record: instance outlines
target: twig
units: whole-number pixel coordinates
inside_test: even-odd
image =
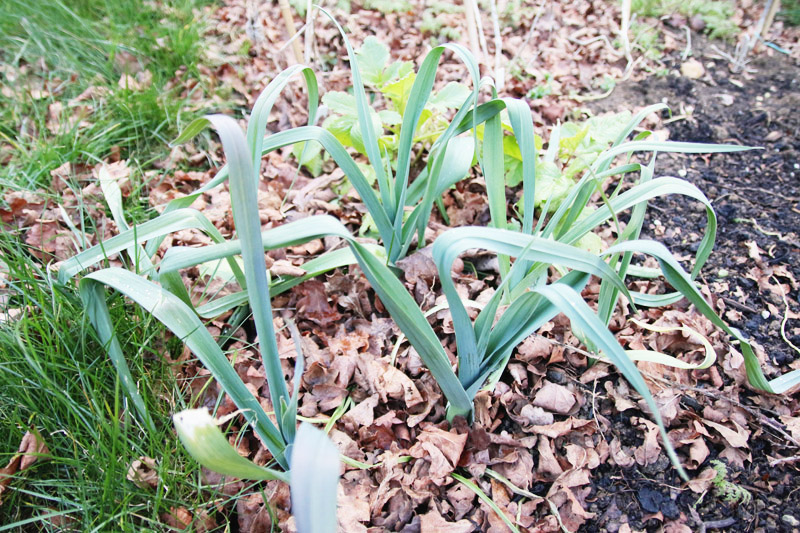
[[[780,0],[769,0],[768,5],[765,7],[766,17],[764,24],[759,33],[758,36],[762,40],[766,38],[775,16],[779,8],[780,4]]]
[[[686,47],[682,55],[682,61],[684,61],[692,54],[691,47],[692,49],[691,40],[691,33],[690,28],[686,25],[681,27],[685,30],[686,36],[686,40],[687,42]]]
[[[752,313],[758,313],[757,310],[744,304],[742,304],[734,300],[727,297],[722,296],[721,299],[726,303],[737,309],[745,311]]]
[[[703,521],[702,525],[704,529],[724,529],[729,527],[736,523],[736,518],[732,517],[724,519],[712,521],[704,522]]]
[[[768,30],[772,23],[776,11],[779,4],[779,0],[767,0],[767,3],[760,17],[754,35],[746,35],[744,39],[738,42],[733,57],[714,46],[713,47],[719,54],[727,59],[731,62],[731,70],[735,73],[744,70],[748,62],[747,57],[751,51]]]
[[[620,36],[622,41],[624,54],[627,61],[626,72],[633,62],[631,52],[631,44],[628,36],[630,24],[631,4],[631,0],[622,0],[622,11],[620,32]]]
[[[745,67],[750,62],[746,57],[749,53],[751,39],[747,35],[744,40],[737,43],[735,50],[733,55],[725,52],[715,45],[710,46],[717,53],[719,58],[727,60],[730,64],[731,71],[735,73],[742,72],[746,72],[753,73],[757,71]],[[713,58],[716,56],[708,56]]]
[[[769,462],[770,467],[774,467],[780,464],[790,463],[791,462],[800,461],[800,455],[796,455],[794,456],[774,459]]]
[[[495,81],[498,92],[502,90],[504,86],[505,78],[504,69],[501,63],[503,58],[502,51],[502,42],[496,4],[496,0],[491,0],[490,3],[491,16],[494,33],[494,40],[495,52],[494,63]]]
[[[543,10],[544,9],[540,7],[535,16],[529,29],[527,34],[520,47],[520,55],[522,51],[523,52],[531,39],[533,35],[534,30],[535,30]]]
[[[571,42],[580,46],[586,46],[598,41],[603,41],[609,49],[609,52],[616,57],[623,57],[624,55],[616,50],[611,42],[606,35],[601,35],[581,41],[576,37],[585,32],[585,30],[579,30],[566,38]]]
[[[522,57],[522,52],[526,50],[527,45],[532,37],[542,13],[544,9],[542,6],[537,12],[532,23],[527,35],[520,48],[520,52],[517,58]],[[538,57],[538,53],[532,53],[527,61],[526,61],[524,69],[527,72],[534,60]]]
[[[488,49],[485,37],[483,28],[481,15],[479,7],[477,0],[471,0],[471,4],[473,8],[475,16],[476,25],[481,51],[484,57],[488,57]]]
[[[800,448],[800,442],[778,425],[776,421],[764,415],[761,411],[765,411],[777,416],[780,414],[762,407],[755,408],[751,406],[744,404],[733,398],[722,395],[703,388],[700,388],[673,382],[658,375],[644,371],[641,373],[654,381],[659,381],[669,386],[683,390],[695,392],[716,399],[720,399],[728,402],[746,411],[758,419],[758,421],[779,433],[785,440],[796,448]]]
[[[279,55],[281,53],[289,47],[299,43],[298,39],[303,35],[307,27],[308,26],[304,25],[288,40],[275,52],[275,55]]]
[[[303,51],[300,45],[299,41],[295,40],[297,33],[295,29],[293,16],[291,10],[288,0],[278,0],[280,10],[290,42],[292,42],[294,56],[296,63],[303,63]]]
[[[474,56],[479,60],[480,53],[480,49],[479,45],[475,11],[473,7],[474,3],[474,0],[464,0],[463,2],[465,11],[467,28],[470,44],[470,48]]]
[[[306,15],[306,23],[304,28],[309,28],[309,31],[306,35],[304,41],[304,62],[306,65],[310,65],[314,38],[313,13],[314,9],[312,0],[307,0]],[[323,4],[320,0],[319,4]]]

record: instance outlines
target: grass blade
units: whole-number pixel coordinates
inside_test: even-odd
[[[124,390],[144,423],[150,431],[155,431],[155,425],[133,379],[120,344],[117,338],[105,298],[105,293],[102,286],[98,284],[81,285],[80,294],[87,314],[116,371]]]

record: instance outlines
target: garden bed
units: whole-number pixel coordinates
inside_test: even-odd
[[[564,314],[555,316],[516,348],[494,388],[476,393],[473,421],[445,419],[449,403],[418,352],[401,335],[378,291],[368,281],[361,265],[334,269],[272,298],[280,369],[292,384],[298,347],[306,360],[299,391],[299,418],[323,427],[345,457],[338,494],[340,531],[509,531],[509,521],[522,531],[794,531],[800,524],[800,420],[796,393],[778,396],[760,393],[748,384],[740,345],[684,300],[636,314],[619,305],[608,326],[626,349],[657,349],[693,363],[703,359],[704,343],[676,326],[687,326],[708,341],[717,363],[703,370],[681,370],[643,361],[637,365],[654,396],[690,481],[684,482],[672,466],[646,404],[615,366],[594,360]],[[708,155],[658,154],[654,176],[678,176],[697,186],[713,203],[719,225],[715,248],[698,277],[703,295],[726,322],[756,342],[756,352],[768,379],[800,368],[800,157],[800,68],[791,29],[777,35],[790,54],[761,49],[744,73],[734,74],[713,44],[691,33],[694,69],[685,71],[682,20],[652,22],[667,35],[657,58],[650,40],[631,70],[613,42],[619,6],[577,2],[501,13],[504,51],[508,57],[504,94],[526,100],[545,151],[553,125],[664,102],[672,109],[647,116],[642,126],[671,141],[755,146],[763,150]],[[274,527],[295,531],[288,485],[278,480],[252,484],[137,447],[127,477],[154,521],[178,530],[259,532]],[[231,1],[205,12],[211,21],[200,79],[181,71],[166,86],[195,112],[217,109],[241,119],[269,80],[294,60],[282,34],[278,6]],[[16,226],[31,279],[4,275],[3,294],[14,314],[41,324],[36,308],[14,288],[44,281],[38,266],[74,254],[71,221],[81,226],[86,197],[96,231],[87,237],[90,245],[118,230],[96,184],[100,166],[72,160],[51,171],[53,191],[7,195],[3,221]],[[168,442],[174,434],[160,408],[205,407],[232,418],[225,428],[239,453],[262,465],[273,457],[210,373],[174,335],[135,331],[156,322],[137,314],[133,323],[134,374],[160,429]],[[263,157],[256,206],[262,230],[320,215],[334,215],[363,244],[385,244],[367,223],[365,201],[349,186],[341,169],[329,159],[299,170],[290,146]],[[133,169],[134,148],[114,146],[101,155],[126,183],[122,193],[141,219],[163,212],[164,205],[214,180],[224,156],[213,135],[147,160],[141,172]],[[390,46],[391,59],[412,61],[417,70],[433,39],[460,38],[445,29],[460,25],[463,14],[438,4],[424,26],[415,10],[334,9],[357,46],[375,32]],[[662,241],[689,272],[708,220],[704,206],[679,195],[651,200],[642,236]],[[416,252],[414,246],[393,270],[428,319],[452,364],[458,353],[454,328],[430,246]],[[255,321],[233,311],[206,323],[213,337],[230,336],[219,344],[238,375],[266,412],[273,411]],[[490,224],[486,181],[474,166],[467,178],[444,192],[441,215],[435,207],[425,233],[428,244],[451,227]],[[460,296],[485,306],[501,279],[502,266],[494,255],[470,249],[454,262],[453,275]],[[319,18],[312,61],[325,92],[349,90],[350,76],[343,43],[333,26]],[[268,252],[267,265],[274,277],[300,275],[304,265],[322,253],[344,247],[346,237],[329,237]],[[238,289],[207,263],[180,272],[196,305]],[[202,194],[192,203],[226,239],[235,234],[228,183]],[[306,88],[290,84],[267,119],[270,134],[306,123]],[[185,229],[172,235],[154,257],[160,261],[170,246],[201,247],[212,243],[207,232]],[[452,81],[467,82],[467,68],[448,52],[436,76],[436,90]],[[11,520],[36,522],[23,503],[42,499],[14,491]],[[150,87],[141,65],[136,78],[123,76],[119,83],[126,97]],[[57,463],[60,429],[44,421],[43,432]],[[652,294],[671,291],[662,280],[641,280],[631,286]],[[507,186],[508,218],[515,218],[522,185]],[[750,4],[735,11],[737,24],[752,24],[760,12]],[[139,406],[122,402],[118,419],[128,424],[142,414]],[[49,527],[89,526],[93,516],[79,521],[41,519]],[[594,278],[581,293],[595,307],[601,287]],[[27,405],[15,415],[15,432],[38,410]],[[118,297],[112,306],[115,320],[133,313]],[[181,467],[191,472],[187,487],[168,475]],[[611,222],[598,233],[605,246],[616,237]],[[630,318],[675,327],[653,332]],[[69,211],[58,211],[43,199],[52,192]],[[149,380],[150,368],[166,368],[169,378]],[[152,407],[178,391],[183,397],[157,409]],[[425,167],[421,156],[410,165],[413,178]],[[492,40],[481,73],[491,74]],[[154,490],[170,497],[154,505],[148,500]],[[44,461],[16,477],[35,477]],[[178,386],[170,392],[160,390],[173,377]],[[22,356],[7,368],[27,365]],[[333,97],[326,112],[337,114]]]

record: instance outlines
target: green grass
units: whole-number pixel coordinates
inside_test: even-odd
[[[184,406],[184,394],[161,355],[167,351],[164,328],[138,308],[116,297],[110,305],[129,363],[156,425],[156,432],[145,432],[127,404],[116,372],[90,326],[77,293],[54,287],[46,270],[22,243],[22,234],[4,227],[0,234],[0,266],[5,286],[0,283],[0,311],[20,310],[13,320],[0,322],[0,468],[12,457],[29,427],[40,431],[52,455],[14,478],[0,505],[0,531],[162,531],[162,515],[174,507],[203,508],[228,497],[200,487],[199,467],[179,449],[169,417]],[[187,105],[177,90],[164,90],[180,68],[182,78],[198,77],[196,67],[201,58],[204,24],[201,9],[211,0],[167,0],[155,3],[136,0],[2,0],[0,10],[0,198],[9,190],[50,189],[50,171],[66,162],[93,165],[117,151],[135,169],[132,179],[134,189],[125,211],[133,222],[153,216],[140,192],[146,185],[141,171],[167,154],[168,143],[191,117],[179,115]],[[143,489],[126,480],[128,466],[142,455],[158,461],[160,485],[153,489]],[[107,92],[83,102],[93,108],[84,125],[69,124],[69,101],[92,85]],[[144,68],[152,74],[152,86],[135,92],[118,87],[120,76]],[[55,102],[62,102],[65,112],[53,120],[47,114]],[[30,90],[43,87],[50,91],[44,98]],[[86,216],[86,231],[93,231],[91,219]]]
[[[706,24],[705,33],[711,38],[730,39],[737,35],[740,31],[739,27],[731,20],[734,12],[734,3],[729,0],[633,0],[631,8],[632,12],[648,17],[659,17],[673,13],[680,13],[687,17],[699,15]]]
[[[782,9],[779,13],[780,17],[788,23],[789,25],[796,26],[800,25],[800,0],[784,0],[781,5]]]
[[[29,427],[38,429],[51,451],[51,459],[38,462],[13,481],[0,510],[0,529],[50,512],[65,512],[73,529],[81,531],[130,531],[153,524],[170,506],[191,505],[196,467],[185,464],[175,445],[169,420],[172,409],[181,405],[181,396],[158,352],[163,340],[163,328],[118,299],[112,310],[123,327],[119,331],[124,346],[133,352],[129,362],[158,425],[157,433],[146,433],[137,423],[127,407],[116,374],[83,314],[79,300],[50,286],[38,264],[18,253],[14,235],[2,234],[0,245],[8,273],[8,308],[23,310],[15,321],[0,326],[0,404],[0,463],[6,463]],[[153,490],[143,490],[125,479],[129,464],[142,455],[159,460],[162,485]],[[45,520],[37,520],[21,530],[59,530]]]
[[[0,187],[17,185],[29,188],[46,186],[49,182],[49,171],[67,161],[80,162],[106,158],[114,147],[120,147],[122,158],[160,156],[178,129],[179,112],[184,105],[176,91],[164,91],[165,84],[184,66],[188,77],[196,74],[195,66],[200,56],[202,22],[199,8],[209,0],[170,0],[159,4],[136,1],[89,0],[28,2],[24,0],[4,0],[0,5],[0,60],[4,70],[0,79],[6,91],[0,97],[0,140],[14,147],[11,158],[0,171]],[[109,93],[83,101],[92,108],[88,126],[70,125],[67,120],[72,110],[67,102],[91,86],[103,88]],[[152,73],[152,84],[146,90],[134,91],[119,88],[118,83],[123,74],[135,75],[140,69]],[[63,103],[64,111],[59,124],[52,132],[47,129],[48,109],[56,100]],[[36,91],[43,87],[52,93],[40,98]]]

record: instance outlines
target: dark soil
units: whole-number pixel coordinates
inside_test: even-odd
[[[778,54],[773,57],[761,57],[748,66],[756,70],[751,76],[731,75],[726,61],[700,56],[707,73],[697,81],[680,76],[680,60],[672,60],[670,74],[620,86],[610,98],[593,104],[593,112],[615,111],[660,102],[669,103],[674,115],[688,115],[667,125],[670,141],[736,144],[764,148],[757,151],[707,156],[682,156],[660,155],[656,167],[656,176],[683,176],[701,189],[713,203],[719,224],[716,246],[700,277],[727,308],[726,320],[759,343],[768,355],[765,371],[770,378],[791,370],[798,354],[780,335],[786,307],[779,285],[789,289],[786,299],[792,312],[800,311],[798,288],[794,280],[800,279],[800,127],[800,65]],[[619,516],[626,516],[634,529],[657,530],[661,522],[644,517],[660,511],[665,518],[682,511],[696,530],[715,528],[730,531],[799,531],[796,520],[800,520],[800,478],[797,474],[797,463],[786,462],[770,468],[768,458],[779,456],[783,440],[765,432],[750,441],[752,460],[741,473],[730,470],[731,477],[754,494],[752,503],[728,504],[708,494],[697,505],[698,495],[678,488],[682,485],[671,468],[645,472],[641,469],[621,469],[603,464],[594,474],[595,502],[590,509],[599,514],[585,526],[587,531],[617,531]],[[675,196],[651,202],[645,237],[659,239],[678,256],[693,256],[707,221],[704,209]],[[640,434],[622,421],[614,426],[625,444],[635,445],[641,442]],[[786,337],[796,345],[800,344],[800,321],[790,318],[785,325]],[[744,389],[738,396],[743,405],[752,406],[760,395]],[[780,424],[771,413],[760,410],[761,420],[753,420],[750,428],[763,427],[765,416]],[[709,462],[720,450],[711,448]]]

